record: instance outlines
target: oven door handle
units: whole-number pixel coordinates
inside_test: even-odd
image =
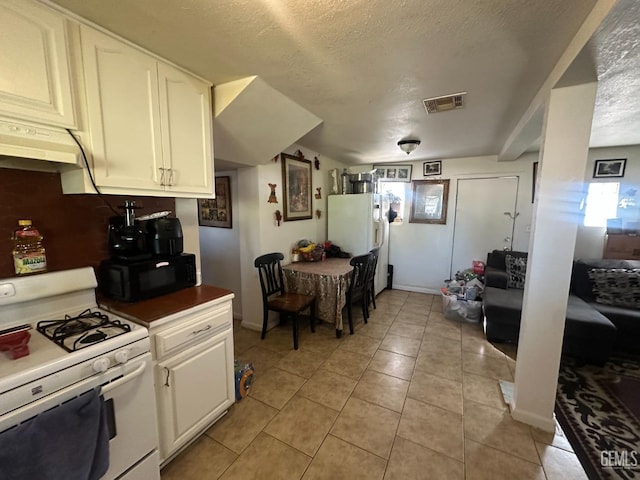
[[[130,373],[102,387],[101,394],[104,395],[116,388],[120,387],[122,385],[131,381],[142,374],[146,367],[146,362],[143,362],[134,370]]]

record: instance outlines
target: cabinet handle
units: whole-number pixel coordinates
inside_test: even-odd
[[[174,186],[174,171],[171,167],[169,170],[169,180],[167,185],[170,186]]]
[[[169,381],[170,375],[170,371],[169,369],[165,367],[166,376],[164,386],[168,387],[170,386]]]
[[[192,336],[196,336],[211,329],[212,327],[212,325],[207,325],[207,326],[203,328],[192,332]]]
[[[158,169],[160,170],[161,174],[160,181],[160,185],[163,186],[165,185],[165,168],[159,167]]]

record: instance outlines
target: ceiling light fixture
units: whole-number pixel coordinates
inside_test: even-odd
[[[408,140],[402,140],[398,141],[397,145],[399,146],[401,150],[408,154],[409,154],[417,148],[420,144],[420,140],[410,139],[406,139]]]

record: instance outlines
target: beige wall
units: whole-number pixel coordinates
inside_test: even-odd
[[[444,279],[450,278],[451,260],[457,188],[457,179],[489,177],[499,175],[513,175],[519,177],[519,183],[516,210],[519,214],[515,222],[513,249],[527,251],[532,208],[532,165],[538,158],[538,153],[530,153],[513,162],[498,162],[495,156],[472,157],[442,160],[442,175],[437,177],[423,177],[423,160],[412,162],[412,180],[439,178],[450,179],[447,220],[445,225],[409,223],[411,183],[405,183],[404,223],[390,225],[390,256],[389,263],[394,266],[393,288],[439,294]],[[473,259],[469,259],[469,268],[471,264]]]
[[[241,297],[240,250],[240,228],[239,205],[239,194],[236,169],[228,171],[216,171],[216,176],[230,176],[231,197],[232,229],[201,226],[199,232],[203,283],[228,289],[234,292],[233,306],[234,316],[241,317]]]
[[[590,149],[587,164],[585,171],[585,195],[589,182],[600,182],[613,181],[620,182],[620,193],[635,189],[637,193],[637,207],[631,207],[625,210],[619,209],[618,215],[624,216],[627,220],[640,222],[640,146],[632,146]],[[593,227],[585,227],[579,224],[574,258],[601,258],[604,244],[605,228]],[[593,175],[595,160],[602,159],[614,159],[623,158],[627,159],[624,177],[618,178],[594,179]]]
[[[314,213],[312,219],[283,222],[278,226],[276,222],[274,212],[279,209],[283,214],[282,164],[280,160],[249,168],[238,169],[238,189],[240,193],[240,202],[238,207],[240,218],[239,226],[240,230],[240,265],[242,298],[241,307],[243,326],[255,329],[262,328],[262,311],[260,287],[256,269],[253,265],[254,259],[261,254],[280,251],[285,257],[284,263],[289,263],[292,248],[298,240],[305,239],[317,242],[326,240],[327,223],[326,219],[327,193],[329,185],[329,170],[336,168],[342,169],[346,166],[341,163],[325,157],[319,157],[321,169],[317,170],[312,166],[312,193],[316,194],[316,188],[321,187],[322,198],[318,200],[313,198],[312,209]],[[297,145],[293,145],[283,153],[293,154],[298,148],[303,152],[304,156],[313,163],[316,152],[301,147]],[[269,182],[277,184],[276,193],[279,204],[267,203],[270,192]],[[315,209],[322,210],[321,219],[316,218]]]

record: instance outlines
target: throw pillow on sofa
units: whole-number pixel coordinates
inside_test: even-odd
[[[640,269],[615,269],[593,268],[588,270],[588,275],[593,283],[593,292],[596,297],[596,302],[603,304],[640,309]]]
[[[510,288],[517,288],[521,289],[524,288],[527,263],[527,257],[518,257],[507,254],[505,257],[506,272],[508,276],[507,287]]]

